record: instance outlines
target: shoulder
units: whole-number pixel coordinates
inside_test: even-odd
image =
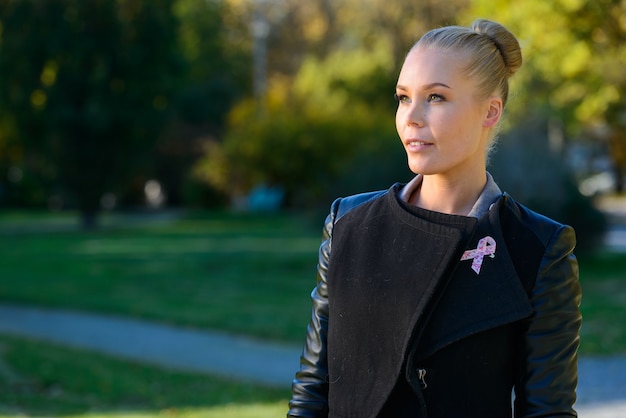
[[[514,230],[518,233],[524,233],[532,236],[537,244],[545,248],[554,240],[555,234],[568,233],[573,233],[573,229],[569,226],[538,213],[518,202],[505,192],[503,195],[503,202],[501,214],[501,219],[503,226],[510,230]]]
[[[334,201],[331,207],[331,213],[334,222],[336,222],[347,214],[372,202],[376,201],[389,193],[394,193],[401,188],[401,184],[394,184],[390,189],[361,193],[344,197],[338,198]]]
[[[536,284],[539,277],[546,268],[574,256],[573,252],[576,242],[575,234],[573,228],[558,222],[536,212],[517,202],[509,195],[505,193],[500,211],[500,224],[509,254],[513,262],[524,287],[529,294]]]
[[[325,220],[324,227],[324,237],[327,239],[333,235],[334,228],[337,222],[346,217],[346,215],[350,214],[362,208],[366,208],[371,204],[378,201],[382,198],[390,193],[395,193],[403,186],[397,182],[387,190],[383,190],[361,193],[335,199],[331,206],[330,211]]]

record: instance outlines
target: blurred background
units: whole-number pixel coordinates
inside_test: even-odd
[[[586,354],[626,354],[626,333],[615,321],[626,316],[624,237],[626,154],[626,2],[619,0],[532,0],[513,2],[501,0],[88,0],[0,0],[0,303],[122,315],[199,329],[216,329],[295,345],[305,331],[322,219],[330,203],[336,196],[383,188],[411,178],[395,129],[394,87],[405,53],[426,30],[446,24],[470,25],[477,16],[500,21],[521,41],[525,63],[514,78],[499,145],[488,167],[502,188],[531,208],[575,227],[589,298]],[[204,416],[275,416],[284,414],[288,391],[233,383],[233,389],[220,380],[205,388],[207,377],[156,377],[146,370],[131,375],[145,377],[125,387],[117,378],[130,368],[122,363],[118,375],[99,375],[104,359],[88,357],[75,376],[64,362],[80,355],[39,341],[6,336],[0,344],[0,416],[87,415],[93,410],[120,417],[120,410],[163,416],[192,416],[186,406]]]

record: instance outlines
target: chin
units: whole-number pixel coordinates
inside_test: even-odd
[[[419,174],[426,175],[433,174],[432,170],[429,170],[427,166],[424,164],[420,164],[409,160],[408,163],[408,169],[415,174]]]

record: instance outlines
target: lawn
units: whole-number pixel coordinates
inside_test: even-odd
[[[169,371],[114,359],[104,356],[23,339],[0,336],[0,418],[29,416],[36,417],[44,416],[118,418],[178,417],[183,418],[205,417],[216,418],[266,418],[284,416],[287,410],[288,389],[279,390],[197,374]]]
[[[75,218],[65,214],[49,215],[0,212],[0,301],[126,315],[190,327],[215,329],[270,340],[301,344],[310,313],[309,294],[314,284],[322,216],[312,218],[294,214],[272,214],[250,215],[207,212],[175,213],[162,216],[108,215],[98,231],[82,231],[75,226]],[[29,416],[69,416],[114,418],[131,417],[265,417],[284,416],[289,393],[205,376],[168,372],[87,353],[21,339],[0,337],[0,417]],[[609,253],[583,256],[580,261],[584,319],[581,350],[582,355],[626,354],[626,254]]]
[[[216,213],[167,217],[118,216],[105,218],[101,230],[86,232],[75,227],[75,218],[62,215],[0,213],[0,301],[128,315],[199,328],[212,328],[269,339],[301,342],[309,315],[309,293],[314,283],[316,257],[320,231],[301,216],[235,216]],[[201,375],[165,371],[89,353],[17,338],[0,337],[0,417],[43,416],[118,418],[176,417],[265,418],[286,415],[289,388],[278,390]]]
[[[583,326],[581,332],[581,354],[626,354],[626,254],[607,253],[582,257],[580,261],[580,277],[583,294],[581,309],[583,314]]]
[[[176,221],[142,222],[122,217],[108,221],[100,231],[84,232],[54,217],[45,225],[39,218],[23,219],[8,215],[0,220],[0,300],[14,302],[128,315],[192,327],[218,329],[267,339],[301,342],[309,314],[309,294],[315,282],[315,272],[321,227],[313,227],[302,217],[285,215],[231,216],[218,213],[188,216]]]

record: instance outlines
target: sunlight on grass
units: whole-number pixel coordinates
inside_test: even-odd
[[[273,418],[286,416],[287,410],[287,405],[288,401],[286,400],[273,403],[263,403],[244,405],[234,404],[216,407],[202,408],[185,408],[177,409],[171,408],[159,411],[133,412],[97,412],[81,414],[61,415],[54,415],[59,418],[168,418]],[[0,418],[12,418],[25,417],[21,414],[0,413]]]
[[[287,400],[272,404],[230,405],[208,408],[201,408],[167,409],[157,412],[153,411],[145,412],[120,412],[92,413],[65,415],[54,415],[58,418],[167,418],[273,418],[286,416],[287,410]],[[25,417],[22,414],[0,413],[0,418],[12,418]]]
[[[0,418],[27,417],[92,417],[112,418],[133,417],[221,417],[242,418],[285,416],[289,393],[288,383],[280,389],[203,374],[163,369],[87,351],[69,348],[34,340],[0,335]]]
[[[159,418],[273,418],[285,416],[287,412],[287,400],[271,403],[260,403],[244,405],[234,404],[216,407],[204,408],[185,408],[177,409],[171,408],[162,410],[157,412],[153,411],[143,412],[114,412],[98,413],[98,412],[75,415],[58,415],[59,418],[150,418],[154,417]],[[0,418],[11,418],[18,417],[18,415],[12,415],[0,414]]]

